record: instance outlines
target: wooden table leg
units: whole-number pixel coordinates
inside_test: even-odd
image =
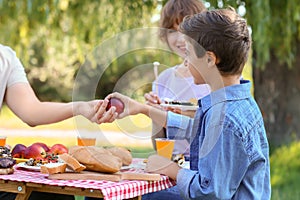
[[[32,189],[27,189],[25,193],[24,194],[18,193],[15,199],[16,200],[28,200],[29,197],[32,191]]]

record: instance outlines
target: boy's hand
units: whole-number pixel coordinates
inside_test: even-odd
[[[107,100],[108,100],[113,97],[120,99],[124,104],[124,110],[123,112],[119,114],[117,118],[121,119],[129,115],[135,115],[141,113],[142,113],[143,107],[144,105],[134,100],[127,96],[121,94],[117,92],[110,94],[104,99]],[[113,109],[113,106],[112,107]]]
[[[176,180],[176,177],[178,172],[181,168],[178,165],[178,164],[164,157],[157,155],[152,155],[148,157],[148,159],[145,171],[151,173],[156,173],[163,174],[168,176],[174,180]]]

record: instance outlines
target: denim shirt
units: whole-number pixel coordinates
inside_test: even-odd
[[[213,92],[209,95],[199,100],[199,108],[196,113],[195,120],[169,112],[167,121],[168,137],[179,137],[190,139],[191,145],[191,169],[180,169],[177,178],[177,185],[182,196],[186,199],[211,199],[264,200],[268,200],[271,196],[269,148],[262,116],[260,110],[250,92],[251,83],[242,79],[241,84],[226,87]]]

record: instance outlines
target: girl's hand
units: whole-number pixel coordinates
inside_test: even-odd
[[[152,92],[148,92],[150,93],[145,93],[144,97],[146,101],[146,104],[154,107],[159,109],[163,109],[164,108],[159,105],[162,103],[161,99],[157,96],[158,95]]]

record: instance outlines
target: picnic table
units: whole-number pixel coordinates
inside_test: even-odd
[[[65,194],[103,198],[106,200],[133,199],[141,199],[141,196],[145,194],[162,190],[169,188],[175,185],[175,182],[167,177],[168,176],[161,175],[161,179],[158,181],[130,180],[113,181],[101,180],[57,180],[49,179],[47,174],[43,174],[38,171],[30,171],[21,169],[16,167],[14,173],[9,175],[0,175],[0,191],[12,192],[17,193],[16,200],[27,200],[32,191]],[[139,162],[141,159],[134,159],[134,162]],[[128,169],[135,171],[138,169]]]

